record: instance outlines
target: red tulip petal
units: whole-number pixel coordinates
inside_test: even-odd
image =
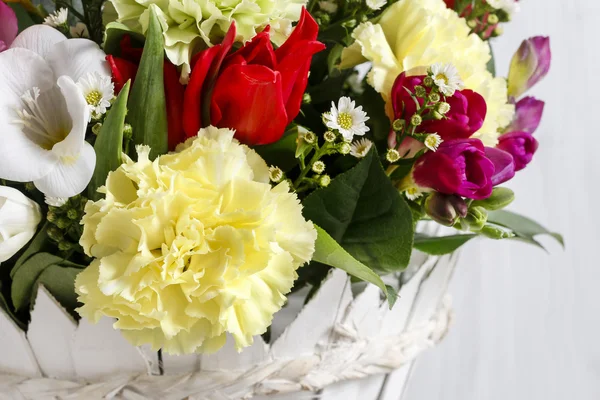
[[[298,42],[307,41],[316,41],[318,35],[319,27],[317,23],[308,11],[303,7],[301,16],[299,22],[290,36],[275,52],[276,57],[279,62],[286,56],[292,53],[291,50]]]
[[[243,47],[229,56],[227,58],[223,64],[223,68],[233,64],[238,64],[242,63],[263,65],[275,70],[277,63],[270,37],[270,28],[268,25],[263,31],[255,36],[251,41],[246,43]]]
[[[185,141],[186,137],[183,128],[183,113],[184,87],[179,80],[179,73],[176,67],[170,61],[165,61],[164,66],[164,85],[167,110],[169,149],[174,150],[177,145]]]
[[[284,132],[288,122],[281,86],[281,74],[261,65],[232,65],[223,71],[218,80],[213,95],[212,117],[216,126],[236,129],[236,137],[240,142],[251,145],[267,144],[272,143],[280,139]],[[217,109],[222,118],[217,121]]]
[[[108,55],[106,59],[111,69],[112,76],[112,80],[115,86],[115,93],[119,93],[127,81],[131,79],[133,85],[133,82],[137,73],[138,65],[124,59],[119,58]]]

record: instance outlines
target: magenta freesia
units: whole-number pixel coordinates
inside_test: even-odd
[[[514,157],[515,171],[519,171],[525,168],[531,161],[538,148],[538,143],[531,133],[523,131],[516,131],[507,133],[501,136],[498,143],[497,148],[509,153]]]
[[[8,49],[16,37],[18,33],[18,23],[17,18],[13,10],[6,4],[2,1],[0,1],[0,52]]]
[[[510,97],[518,98],[547,75],[550,68],[551,62],[551,56],[550,41],[549,37],[536,36],[522,42],[518,50],[512,58],[508,79],[508,93]]]
[[[538,127],[543,114],[545,104],[544,102],[533,97],[525,97],[516,103],[516,112],[513,121],[507,129],[508,132],[524,131],[533,134]]]
[[[485,199],[491,195],[493,187],[508,180],[514,176],[514,167],[511,155],[499,149],[485,148],[480,139],[456,139],[442,143],[436,152],[429,152],[419,159],[415,165],[413,172],[413,180],[418,186],[431,189],[444,194],[454,194],[472,199]]]

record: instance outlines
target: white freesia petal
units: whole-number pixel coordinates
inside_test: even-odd
[[[62,117],[65,119],[71,119],[72,123],[71,129],[68,135],[62,141],[57,143],[53,146],[52,151],[57,157],[76,157],[82,150],[85,140],[85,136],[89,119],[90,110],[80,89],[70,77],[65,76],[61,76],[57,82],[66,103],[66,108],[67,114]]]
[[[45,58],[54,45],[67,40],[65,36],[57,30],[49,26],[43,25],[33,25],[19,34],[12,44],[10,48],[24,48],[32,51]],[[66,59],[63,62],[67,65],[71,60]]]
[[[103,76],[111,76],[108,64],[105,59],[106,55],[95,42],[87,39],[81,39],[77,38],[61,42],[55,45],[46,58],[51,67],[54,72],[56,78],[65,75],[70,77],[76,82],[82,77],[89,73],[97,73]]]
[[[47,196],[54,197],[71,197],[81,193],[86,188],[90,181],[94,171],[96,162],[96,155],[92,146],[88,143],[84,142],[82,150],[77,157],[66,157],[60,160],[56,165],[47,175],[40,179],[34,181],[35,186]]]
[[[0,120],[2,124],[0,128],[0,178],[16,181],[26,182],[41,178],[55,162],[54,156],[48,151],[41,147],[23,132],[22,125],[16,122],[20,119],[17,112],[23,110],[23,104],[21,97],[35,86],[43,92],[53,87],[53,75],[51,70],[44,60],[38,55],[30,50],[16,48],[0,53]]]
[[[4,186],[0,186],[0,262],[4,262],[14,255],[31,240],[42,217],[39,205],[14,188]]]

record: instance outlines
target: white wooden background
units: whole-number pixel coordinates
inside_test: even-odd
[[[521,0],[523,10],[505,30],[506,34],[494,42],[499,72],[506,75],[510,58],[523,38],[539,34],[550,35],[554,58],[550,75],[529,93],[547,102],[544,120],[536,135],[541,145],[535,161],[509,185],[519,194],[511,209],[529,215],[546,225],[563,233],[567,242],[567,251],[549,241],[551,256],[520,243],[475,242],[466,248],[450,289],[453,296],[456,314],[455,325],[439,348],[430,351],[418,361],[403,400],[600,400],[600,234],[600,142],[598,90],[600,86],[600,0]]]

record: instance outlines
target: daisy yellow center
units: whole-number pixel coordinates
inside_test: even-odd
[[[90,92],[85,96],[86,102],[90,105],[95,105],[99,104],[102,98],[102,94],[97,90],[95,90]]]
[[[438,81],[440,80],[444,82],[444,84],[448,84],[449,79],[448,78],[445,74],[441,73],[440,73],[435,76],[435,80]]]
[[[414,196],[418,194],[419,194],[419,192],[417,188],[413,187],[406,189],[407,194],[412,195],[410,196]]]
[[[348,130],[353,126],[353,119],[351,114],[346,112],[343,112],[338,115],[337,120],[338,125],[342,128]]]
[[[439,145],[438,140],[435,136],[429,135],[425,140],[425,144],[430,148],[435,148]]]

